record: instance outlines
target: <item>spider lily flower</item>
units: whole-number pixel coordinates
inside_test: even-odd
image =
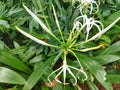
[[[77,2],[81,3],[76,7],[80,9],[80,13],[83,14],[84,10],[86,11],[90,10],[90,14],[92,14],[92,13],[96,7],[96,13],[99,9],[99,4],[98,3],[100,3],[100,1],[98,0],[98,2],[97,4],[97,1],[93,0],[77,0]],[[74,8],[76,6],[74,5],[76,2],[76,0],[72,0],[72,4]]]
[[[76,20],[74,23],[73,27],[72,32],[75,33],[75,30],[81,30],[82,24],[82,23]]]
[[[106,32],[116,24],[120,19],[120,17],[118,17],[118,18],[105,28],[100,32],[95,35],[94,36],[87,40],[87,42],[94,40]]]
[[[76,23],[74,23],[74,28],[76,25],[76,31],[80,25],[81,26],[85,26],[86,28],[86,39],[87,41],[89,37],[89,33],[90,31],[93,27],[94,25],[98,30],[100,33],[102,29],[103,31],[104,27],[103,24],[99,21],[98,21],[91,17],[89,18],[88,19],[87,15],[83,15],[78,17],[75,19],[75,22],[78,22]],[[77,26],[78,24],[79,26]],[[81,21],[82,21],[82,22],[81,23]],[[79,25],[78,23],[79,22]]]
[[[94,40],[102,35],[112,28],[120,19],[120,17],[119,17],[109,25],[96,34],[87,40],[79,43],[73,46],[80,46],[78,45],[85,44],[86,43]]]
[[[78,72],[81,72],[85,76],[85,79],[83,81],[87,80],[87,76],[86,73],[82,69],[78,69],[79,68],[73,67],[73,66],[67,65],[66,56],[64,57],[63,65],[61,67],[51,73],[48,77],[48,81],[52,84],[50,78],[54,74],[57,72],[59,73],[55,76],[55,79],[58,82],[62,84],[62,82],[60,80],[57,79],[59,75],[60,76],[63,73],[63,83],[65,85],[69,84],[69,83],[66,83],[66,73],[68,72],[73,78],[74,79],[74,84],[73,85],[76,85],[77,84],[77,79],[76,76],[73,74],[73,72],[71,71],[71,69],[78,71]],[[58,71],[59,71],[59,72]]]

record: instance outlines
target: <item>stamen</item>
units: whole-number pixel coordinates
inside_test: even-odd
[[[78,2],[77,2],[74,0],[72,0],[72,3],[73,7],[81,9],[80,10],[81,15],[83,15],[85,9],[86,12],[88,10],[90,14],[92,14],[94,10],[95,9],[96,9],[95,13],[98,12],[99,8],[99,4],[100,2],[99,0],[97,4],[97,1],[93,0],[78,0]],[[81,3],[77,6],[75,6],[75,3]],[[89,9],[90,9],[90,10],[89,11]]]

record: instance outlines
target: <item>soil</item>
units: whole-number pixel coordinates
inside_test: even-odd
[[[90,90],[88,86],[85,84],[80,84],[81,89],[84,90]],[[120,84],[112,84],[113,88],[113,90],[120,90]],[[99,89],[100,90],[106,90],[103,86],[98,83],[96,85]]]

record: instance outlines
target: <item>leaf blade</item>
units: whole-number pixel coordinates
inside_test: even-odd
[[[31,72],[31,70],[29,69],[30,68],[25,65],[19,60],[15,57],[6,52],[2,52],[2,55],[0,57],[0,62],[10,66],[16,69],[24,72],[28,74],[32,73]]]
[[[98,62],[102,65],[104,65],[109,63],[114,62],[120,59],[120,56],[118,55],[109,54],[107,55],[100,55],[92,58],[94,59],[94,60]]]
[[[17,73],[9,69],[4,67],[0,67],[0,82],[3,83],[16,84],[25,84],[26,82],[24,78]]]
[[[112,84],[111,86],[110,82],[107,82],[105,81],[106,77],[105,78],[106,74],[106,73],[101,65],[97,62],[93,60],[89,57],[88,57],[85,55],[81,54],[77,52],[76,53],[77,57],[80,59],[80,63],[81,61],[90,71],[102,85],[108,90],[114,90],[112,88]],[[82,59],[83,60],[81,60],[81,59]]]
[[[46,60],[47,61],[43,63],[38,69],[34,71],[28,79],[26,84],[24,85],[23,90],[31,90],[41,77],[44,73],[45,71],[49,66],[52,62],[53,59],[54,61],[55,56],[54,56],[50,57],[50,58]]]

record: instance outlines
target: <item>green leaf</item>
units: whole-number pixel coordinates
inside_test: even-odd
[[[61,0],[64,2],[70,2],[70,0]]]
[[[4,42],[0,40],[0,52],[4,50],[9,50],[9,48]]]
[[[79,61],[82,62],[90,71],[102,85],[108,90],[114,90],[112,88],[112,84],[111,86],[110,82],[106,82],[105,79],[106,81],[106,73],[102,66],[97,62],[93,60],[89,57],[88,57],[85,55],[81,54],[77,52],[76,53],[77,57],[81,60]]]
[[[0,67],[0,82],[3,83],[16,84],[25,84],[26,82],[24,78],[17,73],[11,70],[4,67]]]
[[[0,20],[0,25],[5,26],[3,27],[9,28],[10,26],[8,23],[8,21],[2,20]]]
[[[46,56],[43,54],[41,54],[37,56],[32,59],[31,59],[29,63],[31,64],[32,63],[36,63],[46,59]]]
[[[87,81],[88,87],[89,85],[90,90],[99,90],[93,82]]]
[[[32,73],[31,72],[31,70],[18,59],[15,57],[11,55],[9,54],[11,53],[3,52],[2,51],[2,55],[0,57],[0,62],[10,66],[14,68],[24,72],[28,74]]]
[[[0,86],[0,90],[4,90],[2,86]]]
[[[120,17],[120,10],[116,12],[111,15],[105,20],[106,22],[105,21],[106,25],[106,26],[113,22],[115,20]]]
[[[102,35],[100,38],[100,39],[106,41],[109,45],[111,42],[110,37],[105,35]]]
[[[51,89],[54,90],[64,90],[62,85],[58,83]],[[65,88],[65,90],[66,90],[66,89]]]
[[[120,83],[120,75],[107,75],[107,80],[111,81],[113,83]]]
[[[49,88],[44,86],[45,85],[42,85],[41,90],[49,90]]]
[[[42,65],[38,66],[40,67],[36,69],[31,75],[28,79],[27,82],[23,88],[23,90],[31,90],[34,86],[39,80],[43,74],[44,74],[46,69],[48,69],[49,65],[51,64],[55,57],[56,56],[53,56],[51,57],[45,61]]]
[[[109,63],[114,62],[118,60],[120,60],[120,56],[118,55],[114,55],[110,54],[108,55],[100,55],[92,58],[94,59],[94,60],[98,62],[102,65],[108,64]]]
[[[109,54],[116,53],[120,51],[120,41],[119,41],[115,43],[114,44],[107,48],[102,52],[101,53],[100,55]]]
[[[106,71],[108,72],[106,73],[111,74],[115,74],[113,75],[117,74],[115,75],[120,75],[120,70],[118,69],[111,69]]]

